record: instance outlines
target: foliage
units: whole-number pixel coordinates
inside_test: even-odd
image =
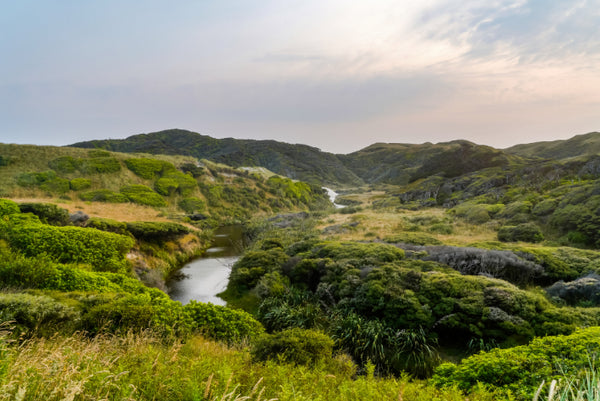
[[[54,171],[46,171],[48,172],[34,173],[23,173],[17,176],[16,179],[17,184],[23,187],[30,188],[38,187],[43,190],[48,192],[62,194],[68,192],[70,188],[69,180],[58,177]]]
[[[145,205],[155,207],[162,207],[167,206],[167,202],[160,195],[155,192],[150,188],[144,185],[138,184],[126,185],[128,186],[121,187],[120,192],[128,198],[131,202],[136,203],[141,205]]]
[[[183,196],[189,196],[197,187],[197,181],[191,176],[175,170],[167,173],[160,178],[155,183],[155,190],[160,194],[166,196],[170,196],[176,193]]]
[[[128,234],[127,223],[105,218],[93,217],[88,219],[86,223],[86,227],[93,228],[103,231],[112,232],[118,234]]]
[[[128,197],[120,193],[112,191],[105,189],[100,189],[84,192],[79,194],[79,196],[82,200],[89,201],[93,201],[113,203],[124,203],[129,201]]]
[[[3,216],[13,214],[20,213],[19,205],[15,202],[13,201],[8,199],[4,199],[0,198],[0,217]]]
[[[404,233],[399,233],[388,236],[383,239],[386,243],[402,243],[418,245],[441,245],[442,242],[431,236],[422,233],[406,232],[402,232]]]
[[[198,212],[202,212],[206,206],[205,202],[201,199],[192,197],[188,197],[180,200],[178,203],[179,208],[185,211],[186,213],[191,214]]]
[[[9,227],[10,233],[9,242],[12,247],[21,251],[25,254],[31,256],[46,254],[60,263],[85,263],[91,265],[94,269],[102,271],[126,271],[127,265],[124,255],[133,245],[133,240],[129,237],[88,228],[74,227],[57,227],[40,224],[27,224],[25,225],[17,225]]]
[[[83,174],[96,174],[115,173],[121,171],[121,165],[119,161],[115,158],[111,156],[106,156],[104,157],[92,157],[81,160],[81,164],[79,168]]]
[[[188,314],[193,322],[193,327],[201,333],[209,338],[230,343],[238,343],[256,337],[264,331],[263,326],[249,314],[243,311],[230,309],[222,306],[191,301],[190,303],[184,306],[185,313]]]
[[[161,175],[164,171],[175,170],[175,168],[173,164],[161,160],[148,158],[129,158],[125,160],[126,167],[137,175],[145,179],[153,179]]]
[[[78,191],[88,189],[92,186],[92,183],[90,179],[84,178],[75,178],[69,181],[70,189],[73,191]]]
[[[126,224],[127,229],[136,239],[153,242],[165,242],[186,234],[190,232],[190,229],[178,223],[166,222],[130,222]]]
[[[70,225],[70,216],[68,211],[53,204],[45,203],[22,203],[18,205],[21,213],[31,213],[37,216],[41,222],[48,224],[61,226]]]
[[[334,341],[330,337],[323,333],[318,331],[307,329],[294,328],[271,334],[264,334],[253,342],[251,353],[254,361],[265,361],[270,359],[274,359],[283,362],[301,365],[313,365],[320,361],[331,358]]]
[[[588,367],[590,362],[590,355],[596,355],[600,350],[600,328],[595,327],[578,331],[568,336],[557,336],[534,339],[530,344],[506,349],[494,349],[488,352],[482,352],[465,359],[458,365],[447,363],[440,365],[436,370],[433,381],[442,386],[456,386],[465,390],[471,389],[479,383],[483,383],[511,392],[524,400],[531,399],[535,391],[543,380],[559,379],[563,374],[568,376],[576,373],[581,369]]]
[[[498,234],[498,238],[500,241],[507,242],[519,241],[530,242],[534,242],[534,243],[543,241],[544,237],[540,229],[536,224],[532,223],[523,223],[516,226],[504,226],[499,229]]]

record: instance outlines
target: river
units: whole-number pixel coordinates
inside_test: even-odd
[[[169,296],[174,300],[186,304],[193,300],[201,302],[210,302],[217,305],[226,305],[225,301],[216,296],[226,289],[232,266],[238,259],[245,246],[242,229],[239,225],[221,227],[215,231],[211,247],[207,249],[205,255],[188,263],[181,268],[178,276],[167,283]]]
[[[322,187],[327,191],[328,197],[329,197],[331,202],[333,203],[334,207],[339,209],[345,207],[345,205],[342,205],[335,203],[335,199],[337,198],[338,194],[339,193],[337,193],[331,189],[326,187]]]

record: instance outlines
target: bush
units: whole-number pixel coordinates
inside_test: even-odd
[[[84,190],[90,188],[91,186],[91,180],[83,178],[76,178],[71,180],[70,181],[70,189],[74,191]]]
[[[124,272],[128,269],[124,254],[133,246],[134,241],[129,237],[88,228],[74,227],[57,227],[40,224],[28,224],[10,227],[9,242],[11,246],[22,251],[25,255],[36,256],[45,253],[60,263],[86,263],[101,271],[113,271]]]
[[[535,243],[543,241],[544,237],[540,229],[536,224],[532,223],[524,223],[516,226],[503,226],[499,229],[498,234],[498,240],[505,242],[512,242],[516,241],[533,242]]]
[[[170,196],[177,193],[183,196],[188,196],[197,188],[197,183],[193,177],[178,171],[173,171],[166,174],[155,182],[155,190],[160,194],[166,196]]]
[[[176,238],[191,232],[188,228],[180,224],[168,222],[130,222],[126,224],[127,230],[137,239],[153,242],[165,242]]]
[[[20,293],[0,293],[0,323],[9,322],[16,325],[17,331],[30,332],[40,332],[48,334],[52,334],[58,329],[63,329],[67,326],[71,325],[77,321],[79,317],[78,312],[73,308],[65,305],[47,296],[43,296]]]
[[[182,199],[178,202],[178,206],[188,214],[192,214],[198,212],[202,212],[205,208],[205,203],[202,199],[190,197]]]
[[[151,180],[161,175],[164,171],[175,170],[175,167],[170,163],[156,159],[144,158],[132,158],[124,160],[128,169],[135,173],[137,175],[142,178]]]
[[[38,187],[41,189],[49,192],[62,194],[66,192],[70,189],[68,180],[58,177],[54,171],[46,171],[48,172],[34,173],[21,173],[16,179],[18,185],[29,188]]]
[[[144,185],[135,184],[133,185],[124,186],[119,191],[128,198],[131,202],[136,203],[141,205],[145,205],[155,207],[163,207],[167,206],[167,202],[158,194],[148,187]]]
[[[19,205],[15,202],[7,199],[1,199],[0,197],[0,217],[3,216],[11,214],[20,213]]]
[[[560,336],[537,338],[527,345],[504,349],[494,349],[488,352],[482,352],[465,359],[458,365],[447,363],[440,365],[436,370],[432,381],[441,386],[457,386],[464,390],[468,390],[479,384],[490,385],[513,393],[523,400],[531,400],[535,391],[541,382],[577,373],[581,369],[589,367],[592,358],[600,352],[600,328],[595,327],[578,331],[568,336]]]
[[[69,225],[70,223],[70,216],[68,211],[53,204],[41,203],[21,203],[19,206],[21,213],[31,213],[39,217],[40,221],[47,224],[62,226]]]
[[[331,358],[334,342],[330,337],[319,331],[296,328],[286,330],[272,334],[265,334],[257,339],[252,346],[251,351],[252,358],[257,361],[266,361],[270,359],[301,365],[313,365],[317,362]]]
[[[81,200],[88,201],[94,201],[112,203],[124,203],[130,201],[125,195],[105,189],[100,189],[98,190],[90,191],[78,194]]]
[[[420,233],[406,232],[401,233],[388,236],[383,239],[386,243],[403,243],[417,245],[440,245],[443,243],[435,238],[425,234]]]
[[[86,223],[86,227],[93,228],[103,231],[111,232],[124,235],[128,234],[127,225],[126,223],[104,218],[92,217]]]
[[[109,156],[110,157],[94,157],[86,159],[81,159],[80,171],[85,174],[94,174],[113,173],[121,171],[121,165],[117,159]]]
[[[81,165],[81,161],[70,156],[62,156],[48,162],[49,167],[54,170],[62,174],[67,174],[72,173],[79,169]]]
[[[192,300],[190,303],[184,306],[185,313],[192,319],[193,328],[209,338],[230,343],[236,343],[253,338],[262,333],[264,330],[261,324],[248,313],[243,311],[230,309],[222,306],[204,303],[200,303]]]

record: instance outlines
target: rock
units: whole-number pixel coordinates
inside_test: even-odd
[[[84,225],[87,220],[89,220],[89,216],[85,213],[81,211],[76,211],[78,212],[72,213],[69,215],[69,219],[72,224],[81,226]]]

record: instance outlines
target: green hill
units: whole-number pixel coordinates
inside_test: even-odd
[[[295,145],[269,140],[240,140],[231,138],[219,139],[180,129],[162,131],[146,134],[134,135],[122,140],[97,140],[73,144],[74,147],[97,148],[121,152],[141,152],[155,154],[188,155],[201,159],[207,159],[236,167],[251,166],[259,166],[264,167],[274,172],[291,178],[324,185],[340,185],[353,186],[362,184],[362,180],[340,162],[336,155],[305,145]]]
[[[537,157],[551,159],[561,159],[586,155],[594,155],[600,153],[600,132],[592,132],[582,135],[578,135],[566,140],[547,141],[516,145],[505,149],[506,153],[528,157]]]

